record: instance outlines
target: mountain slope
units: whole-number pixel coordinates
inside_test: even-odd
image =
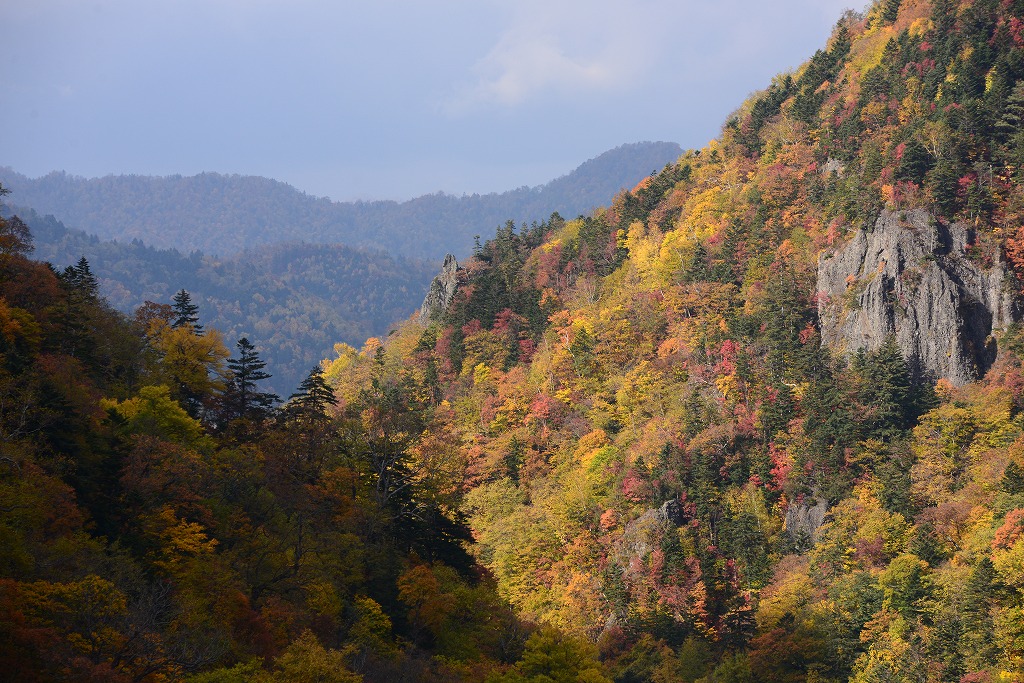
[[[503,227],[458,273],[459,288],[445,314],[428,326],[410,322],[380,349],[346,350],[325,365],[348,419],[357,419],[347,406],[370,385],[429,421],[408,452],[421,454],[441,433],[465,455],[463,510],[474,530],[476,556],[496,578],[499,591],[522,615],[596,641],[616,680],[753,681],[1012,681],[1024,679],[1024,341],[1020,325],[1021,267],[1024,263],[1024,2],[1009,0],[884,0],[841,19],[827,47],[742,105],[714,140],[584,219],[551,221],[521,232]]]
[[[1019,318],[1024,260],[1024,2],[1015,0],[879,0],[864,13],[844,15],[826,48],[743,104],[715,139],[584,218],[502,227],[453,273],[454,296],[428,326],[415,319],[359,350],[340,345],[322,367],[333,394],[311,377],[303,397],[278,417],[208,433],[177,404],[203,383],[209,404],[225,403],[204,375],[183,377],[171,341],[198,342],[189,326],[134,335],[98,303],[90,279],[75,271],[61,277],[19,257],[18,234],[4,235],[0,286],[0,406],[5,447],[0,484],[14,504],[1,506],[0,645],[16,676],[28,667],[79,678],[198,675],[192,681],[366,675],[364,680],[581,681],[997,683],[1024,680],[1024,333]],[[156,342],[139,364],[132,350]]]
[[[156,249],[135,241],[128,244],[106,241],[67,228],[51,216],[43,217],[28,209],[15,212],[31,229],[35,242],[34,256],[63,268],[85,256],[100,282],[101,294],[118,310],[130,314],[145,302],[169,303],[180,288],[188,290],[205,325],[219,329],[230,344],[244,335],[258,348],[273,376],[267,387],[286,397],[337,342],[359,345],[369,336],[385,335],[391,325],[407,318],[418,308],[435,269],[433,264],[340,245],[280,244],[249,250],[226,259],[214,259],[195,251],[186,255],[174,249]]]
[[[678,158],[681,149],[675,143],[639,143],[617,147],[587,162],[573,172],[542,186],[500,193],[459,197],[438,193],[403,202],[385,201],[339,203],[306,195],[285,184],[264,178],[207,173],[190,177],[110,176],[89,180],[55,172],[37,179],[26,178],[9,169],[0,169],[0,182],[12,192],[12,202],[55,216],[76,228],[106,239],[141,240],[156,247],[228,255],[249,247],[286,241],[345,244],[440,261],[447,252],[468,255],[475,236],[511,219],[521,223],[545,219],[554,211],[576,216],[610,201],[614,194]]]
[[[58,272],[47,264],[28,259],[30,235],[18,221],[0,219],[0,641],[1,680],[22,683],[69,681],[116,683],[300,682],[371,683],[411,680],[427,683],[481,682],[529,671],[531,661],[556,655],[562,679],[604,683],[595,648],[557,633],[539,632],[516,617],[463,547],[469,533],[454,509],[459,493],[447,486],[444,476],[453,465],[438,457],[424,477],[382,480],[373,460],[398,444],[377,396],[364,396],[365,422],[338,423],[325,412],[334,402],[319,373],[311,373],[285,409],[268,407],[259,357],[245,344],[230,352],[217,329],[196,329],[185,301],[177,311],[149,306],[146,315],[129,318],[99,298],[97,280],[85,262]]]

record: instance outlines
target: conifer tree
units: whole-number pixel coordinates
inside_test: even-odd
[[[1024,80],[1020,80],[1015,84],[1006,101],[1002,115],[993,127],[996,139],[1005,142],[1007,149],[1007,162],[1018,169],[1018,180],[1020,172],[1020,168],[1024,163]]]
[[[285,436],[285,442],[278,444],[279,452],[275,457],[285,469],[287,478],[298,483],[310,483],[333,461],[341,454],[341,436],[332,416],[328,414],[328,407],[336,404],[337,400],[320,367],[315,367],[297,388],[279,414],[279,434]]]
[[[66,301],[68,325],[61,346],[66,353],[80,359],[96,360],[99,340],[94,333],[93,327],[98,319],[100,306],[98,281],[92,273],[87,259],[83,256],[75,265],[66,267],[58,276],[68,292]]]
[[[174,295],[172,308],[176,316],[175,320],[172,322],[171,327],[175,329],[179,328],[185,325],[191,325],[194,332],[198,335],[202,334],[204,328],[198,322],[199,318],[198,313],[198,306],[192,302],[190,294],[183,288]]]
[[[1000,139],[1007,139],[1020,132],[1024,123],[1024,81],[1018,81],[1008,97],[1001,118],[994,124],[995,132]]]
[[[257,422],[268,416],[272,409],[273,404],[280,400],[277,394],[259,391],[257,383],[271,377],[270,373],[265,372],[266,362],[261,359],[255,347],[246,337],[241,337],[236,344],[239,351],[238,357],[229,359],[228,364],[230,378],[221,401],[222,407],[222,421],[228,426],[232,421],[240,419]]]
[[[1024,493],[1024,470],[1011,460],[1006,467],[1000,482],[1000,489],[1005,492],[1011,494],[1017,494]]]
[[[288,411],[291,415],[321,421],[326,420],[328,407],[336,405],[337,400],[332,389],[328,384],[320,367],[314,367],[306,378],[289,398]]]
[[[96,299],[99,294],[99,287],[98,282],[92,272],[87,260],[83,255],[75,265],[66,267],[61,276],[64,282],[68,284],[72,290],[78,293],[83,299],[88,300]]]
[[[861,380],[860,399],[868,411],[865,426],[867,434],[885,439],[910,426],[913,416],[913,407],[909,368],[900,348],[894,337],[889,335],[878,350],[872,353],[860,353],[854,358],[853,368]]]

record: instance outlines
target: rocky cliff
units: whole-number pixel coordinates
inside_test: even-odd
[[[459,279],[459,266],[453,254],[447,254],[440,272],[432,281],[427,294],[421,306],[420,315],[420,320],[424,325],[444,313],[458,289]]]
[[[967,257],[967,249],[973,234],[964,224],[944,224],[922,209],[899,213],[884,210],[870,232],[860,231],[836,253],[819,258],[817,281],[822,342],[839,352],[877,349],[889,335],[894,335],[905,356],[930,376],[960,385],[979,378],[995,360],[997,349],[994,334],[1020,318],[1020,306],[1012,278],[1003,262],[986,267]]]

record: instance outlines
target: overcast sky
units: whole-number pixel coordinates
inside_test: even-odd
[[[262,175],[285,181],[304,191],[337,199],[406,198],[430,192],[490,192],[546,182],[604,151],[627,142],[665,140],[696,148],[716,136],[726,116],[752,91],[765,87],[773,75],[799,65],[823,44],[845,8],[862,9],[862,0],[365,0],[0,0],[0,164],[34,177],[56,169],[89,177],[110,174],[192,174],[205,171]]]

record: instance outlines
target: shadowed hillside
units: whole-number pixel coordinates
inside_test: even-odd
[[[231,343],[245,335],[261,352],[273,377],[267,385],[283,396],[290,394],[306,374],[339,342],[359,345],[369,336],[386,335],[391,325],[409,317],[419,306],[438,265],[342,245],[284,243],[252,249],[227,258],[216,259],[194,251],[186,255],[174,249],[157,249],[135,241],[128,243],[105,241],[68,228],[51,216],[43,217],[30,210],[16,211],[35,235],[35,257],[63,268],[85,256],[97,277],[101,292],[116,309],[130,314],[147,301],[167,304],[182,287],[189,292],[205,323],[220,330]]]

